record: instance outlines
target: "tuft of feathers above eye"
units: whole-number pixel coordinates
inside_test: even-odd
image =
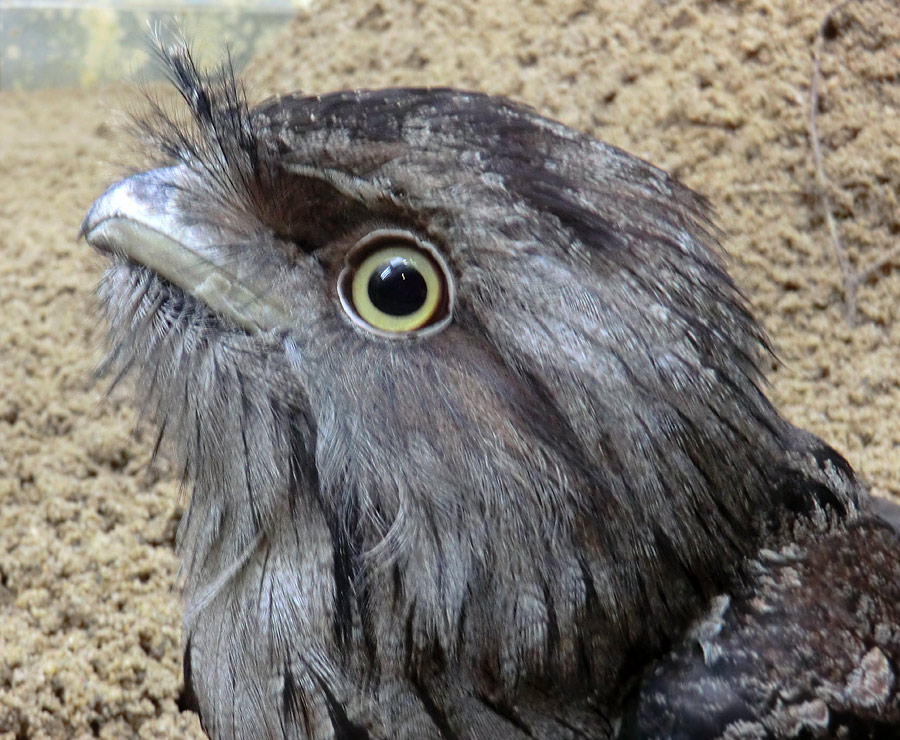
[[[167,44],[160,30],[153,37],[153,48],[168,79],[186,104],[190,118],[182,120],[170,113],[155,99],[148,99],[148,113],[135,119],[135,128],[150,150],[158,152],[164,165],[182,163],[192,170],[209,186],[207,195],[223,206],[236,207],[253,215],[264,215],[267,210],[267,197],[272,191],[279,168],[275,155],[260,137],[249,108],[243,84],[236,75],[230,55],[218,68],[209,73],[200,70],[188,45],[182,41]]]

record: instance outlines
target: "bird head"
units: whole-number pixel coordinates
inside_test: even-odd
[[[346,638],[351,624],[384,618],[378,634],[405,627],[421,654],[479,655],[506,681],[531,672],[584,670],[610,679],[626,650],[661,645],[733,575],[737,562],[759,545],[763,518],[775,508],[790,428],[759,389],[766,339],[726,271],[707,201],[658,168],[505,99],[450,89],[388,89],[276,97],[251,108],[230,69],[206,75],[180,46],[164,53],[165,64],[190,113],[182,122],[154,106],[139,128],[163,165],[114,184],[90,209],[81,233],[109,262],[99,293],[110,325],[108,368],[136,374],[138,394],[148,403],[194,491],[179,534],[189,600],[197,613],[233,581],[261,543],[293,542],[292,567],[311,574],[302,599]]]

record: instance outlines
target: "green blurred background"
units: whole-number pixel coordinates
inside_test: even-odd
[[[141,82],[157,80],[159,70],[153,63],[147,40],[148,30],[161,24],[163,28],[172,28],[177,23],[193,41],[195,50],[202,58],[209,52],[218,55],[227,40],[238,69],[302,8],[312,0],[228,0],[221,2],[206,0],[184,0],[173,2],[140,2],[136,0],[111,0],[107,2],[60,2],[0,0],[0,90],[26,90],[59,87],[90,87],[107,82],[127,80]]]

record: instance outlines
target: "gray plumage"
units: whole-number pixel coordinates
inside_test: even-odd
[[[664,737],[680,720],[659,724],[668,700],[685,727],[703,714],[711,738],[728,728],[689,693],[682,670],[696,663],[690,627],[730,593],[724,621],[759,598],[783,598],[769,577],[767,553],[837,541],[863,561],[875,541],[886,575],[872,584],[897,590],[895,534],[869,524],[866,493],[845,461],[825,444],[782,420],[760,389],[765,338],[724,269],[706,202],[663,171],[504,99],[446,89],[402,89],[274,98],[250,110],[230,70],[208,77],[198,72],[185,48],[163,54],[193,121],[180,124],[156,107],[140,126],[165,165],[114,185],[90,210],[82,233],[111,260],[99,292],[111,327],[106,371],[134,375],[140,399],[150,410],[194,489],[177,538],[184,576],[185,678],[188,692],[212,738],[560,738]],[[363,242],[375,240],[429,255],[444,285],[434,321],[412,332],[374,331],[355,315],[342,282]],[[874,597],[887,630],[865,633],[893,667],[898,658],[896,605]],[[870,714],[896,721],[897,696],[893,688]],[[763,714],[772,703],[745,699],[746,713]],[[740,681],[765,668],[743,663]]]

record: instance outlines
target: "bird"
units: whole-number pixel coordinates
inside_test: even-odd
[[[90,208],[80,234],[106,261],[97,301],[109,331],[100,372],[119,384],[126,377],[192,491],[177,536],[183,602],[184,698],[213,740],[284,738],[335,740],[900,737],[900,565],[897,530],[844,458],[823,440],[786,422],[766,395],[763,369],[771,344],[730,275],[710,202],[661,169],[506,98],[450,88],[397,88],[280,95],[253,106],[231,64],[203,71],[184,42],[157,49],[188,114],[151,102],[135,125],[153,166],[111,185]]]

